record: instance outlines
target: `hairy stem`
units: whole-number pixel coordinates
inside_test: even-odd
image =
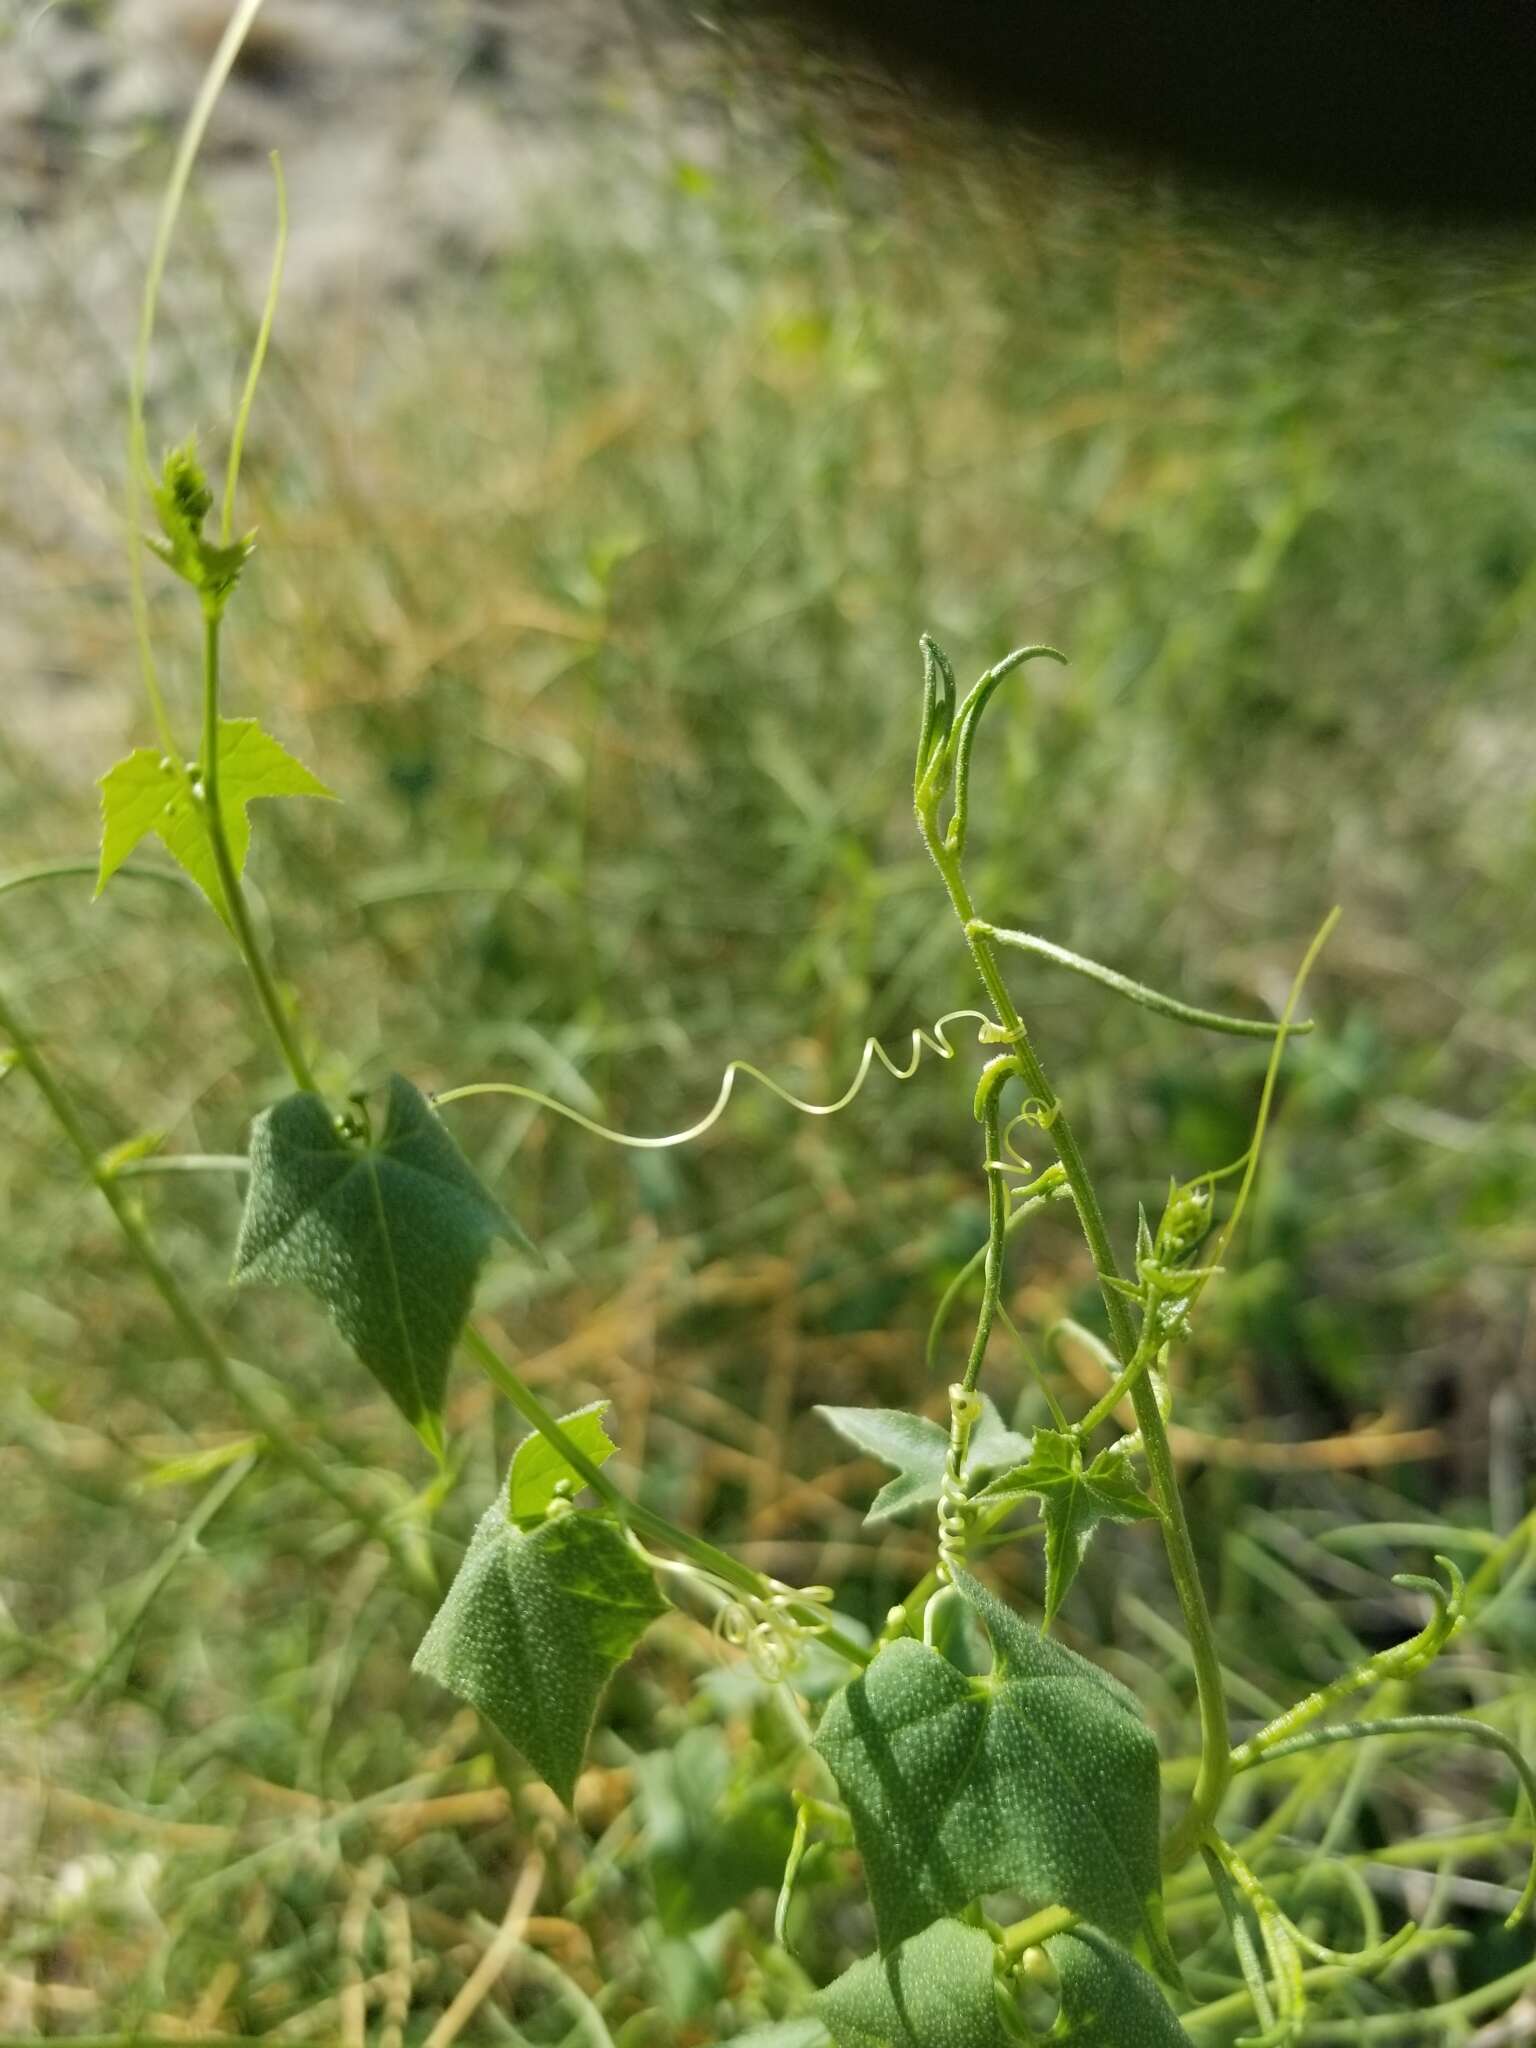
[[[720,1548],[677,1527],[665,1517],[630,1498],[583,1452],[537,1395],[501,1357],[480,1331],[470,1324],[464,1332],[463,1343],[490,1380],[541,1437],[549,1443],[623,1523],[639,1535],[669,1547],[718,1580],[755,1599],[767,1598],[775,1589],[769,1580]],[[835,1629],[820,1628],[817,1639],[852,1664],[864,1668],[871,1660],[871,1654]]]
[[[243,1381],[211,1328],[188,1299],[178,1279],[162,1258],[133,1198],[126,1195],[93,1147],[68,1094],[7,998],[0,990],[0,1028],[11,1041],[18,1059],[37,1087],[54,1120],[87,1175],[106,1202],[133,1255],[160,1296],[191,1352],[208,1367],[216,1381],[280,1458],[336,1504],[369,1535],[385,1545],[409,1581],[426,1597],[436,1598],[436,1581],[428,1563],[367,1504],[353,1495],[294,1433],[279,1410]]]
[[[1000,1309],[1008,1211],[1008,1193],[1002,1172],[998,1170],[1002,1143],[1000,1095],[1008,1073],[1005,1066],[994,1067],[984,1079],[981,1119],[983,1125],[988,1195],[989,1224],[983,1269],[983,1290],[976,1327],[962,1382],[967,1394],[975,1390],[992,1331]]]
[[[1129,1302],[1115,1284],[1121,1277],[1098,1197],[1069,1121],[1050,1084],[1000,970],[988,927],[978,919],[958,858],[939,832],[936,793],[920,784],[916,806],[919,829],[944,883],[1018,1072],[1035,1103],[1036,1121],[1047,1131],[1065,1173],[1098,1278],[1116,1354],[1127,1370],[1138,1355],[1138,1334]],[[1161,1521],[1170,1570],[1190,1644],[1196,1678],[1201,1728],[1201,1762],[1189,1808],[1164,1841],[1164,1868],[1174,1869],[1194,1853],[1218,1808],[1230,1776],[1230,1732],[1214,1632],[1196,1560],[1167,1435],[1151,1381],[1143,1374],[1129,1387]]]
[[[232,858],[220,800],[220,616],[208,611],[204,623],[204,705],[201,774],[201,804],[207,833],[230,925],[274,1037],[297,1088],[305,1092],[319,1093],[256,935],[238,871]]]
[[[1044,1909],[1006,1928],[1001,1945],[1005,1955],[1014,1960],[1028,1948],[1038,1946],[1054,1936],[1069,1931],[1081,1921],[1081,1914],[1060,1905]]]

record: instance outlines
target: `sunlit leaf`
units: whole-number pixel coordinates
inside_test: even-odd
[[[883,1950],[888,1951],[933,1921],[996,1891],[1016,1894],[1030,1911],[1064,1904],[1126,1942],[1142,1933],[1161,1952],[1158,1761],[1156,1747],[1132,1696],[1103,1671],[1032,1629],[969,1575],[956,1574],[956,1587],[985,1625],[995,1657],[991,1674],[974,1678],[911,1637],[895,1640],[829,1705],[815,1740],[850,1810]]]
[[[145,837],[153,832],[221,914],[227,916],[202,805],[194,792],[196,770],[178,770],[175,763],[152,748],[137,748],[101,777],[102,836],[97,895]],[[247,805],[258,798],[288,796],[331,798],[334,794],[251,718],[219,722],[219,809],[235,873],[242,873],[251,839]]]
[[[522,1522],[543,1517],[562,1482],[569,1482],[575,1490],[587,1483],[577,1468],[540,1434],[526,1436],[514,1452],[508,1476],[508,1511],[514,1521]],[[603,1418],[611,1403],[603,1399],[559,1418],[561,1428],[596,1467],[604,1464],[617,1448],[605,1430]]]
[[[234,1262],[235,1281],[265,1280],[306,1286],[323,1301],[344,1338],[430,1445],[440,1447],[440,1417],[451,1356],[468,1314],[480,1269],[496,1234],[529,1248],[526,1238],[475,1174],[444,1125],[409,1080],[392,1075],[383,1135],[367,1145],[343,1138],[323,1100],[310,1092],[291,1095],[257,1118],[252,1128],[249,1181]]]
[[[412,1664],[485,1714],[568,1806],[583,1761],[599,1697],[608,1679],[666,1604],[652,1575],[614,1524],[595,1513],[573,1511],[555,1516],[530,1533],[514,1526],[499,1498],[479,1523],[459,1571]]]
[[[903,1411],[820,1405],[817,1411],[849,1444],[895,1469],[898,1475],[879,1491],[866,1516],[867,1521],[883,1521],[914,1507],[938,1502],[949,1445],[948,1431],[932,1420]],[[981,1395],[982,1413],[972,1432],[966,1468],[970,1477],[997,1470],[1029,1456],[1030,1440],[1007,1428],[989,1397]]]
[[[978,1498],[991,1503],[1038,1497],[1044,1522],[1047,1574],[1043,1613],[1049,1626],[1080,1566],[1092,1534],[1100,1521],[1126,1522],[1157,1518],[1158,1510],[1137,1479],[1127,1455],[1112,1449],[1103,1450],[1085,1468],[1079,1440],[1064,1432],[1043,1428],[1036,1431],[1029,1459],[994,1479]]]

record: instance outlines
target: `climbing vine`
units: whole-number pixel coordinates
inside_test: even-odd
[[[806,1102],[746,1060],[728,1062],[714,1104],[686,1130],[626,1134],[509,1076],[466,1081],[429,1097],[399,1073],[377,1095],[331,1100],[315,1077],[328,1070],[250,912],[243,877],[262,801],[336,795],[250,715],[226,715],[221,633],[257,544],[234,529],[238,470],[277,296],[281,249],[234,426],[221,503],[190,441],[150,471],[143,395],[159,282],[203,126],[256,6],[234,16],[177,158],[151,266],[132,390],[129,462],[135,610],[152,737],[102,774],[98,891],[145,870],[138,852],[152,838],[207,902],[242,960],[291,1092],[251,1120],[234,1281],[307,1289],[437,1461],[448,1459],[445,1392],[460,1360],[483,1373],[529,1427],[446,1592],[439,1590],[419,1526],[380,1519],[234,1363],[157,1248],[131,1145],[98,1155],[50,1054],[1,993],[0,1026],[190,1348],[247,1414],[260,1452],[289,1462],[381,1543],[433,1612],[415,1668],[469,1704],[568,1803],[607,1681],[669,1606],[696,1612],[765,1683],[794,1689],[810,1652],[841,1665],[841,1681],[818,1697],[776,1927],[789,1940],[797,1882],[817,1841],[853,1842],[871,1910],[875,1949],[816,1995],[815,2022],[840,2048],[968,2048],[1037,2038],[1110,2048],[1235,2038],[1268,2045],[1305,2040],[1314,1993],[1408,1964],[1445,1931],[1380,1927],[1374,1908],[1341,1886],[1367,1937],[1350,1951],[1323,1943],[1300,1906],[1308,1866],[1270,1865],[1223,1817],[1235,1781],[1336,1744],[1451,1741],[1489,1748],[1508,1766],[1530,1826],[1536,1780],[1514,1741],[1488,1720],[1402,1711],[1405,1690],[1475,1619],[1475,1601],[1449,1558],[1441,1580],[1400,1579],[1429,1605],[1427,1623],[1239,1738],[1170,1440],[1171,1363],[1223,1268],[1257,1173],[1276,1080],[1308,973],[1333,921],[1316,934],[1278,1019],[1231,1017],[1140,985],[1114,969],[984,916],[968,876],[973,764],[984,719],[1032,661],[1064,658],[1044,645],[1010,652],[962,695],[945,652],[924,638],[912,793],[915,820],[985,1003],[913,1030],[905,1060],[869,1040],[846,1090],[830,1103]],[[689,1144],[726,1115],[741,1076],[812,1117],[845,1110],[876,1074],[917,1085],[925,1058],[960,1059],[959,1024],[973,1025],[982,1056],[972,1107],[987,1237],[936,1308],[929,1361],[972,1290],[975,1320],[944,1425],[908,1411],[824,1408],[831,1429],[891,1469],[868,1518],[928,1517],[933,1563],[873,1640],[839,1612],[836,1588],[782,1584],[624,1493],[609,1474],[616,1423],[604,1402],[556,1416],[472,1320],[478,1278],[496,1242],[539,1256],[500,1193],[484,1185],[454,1138],[449,1112],[475,1094],[513,1094],[619,1146]],[[1139,1214],[1127,1270],[1071,1118],[1004,972],[1019,953],[1195,1028],[1272,1042],[1251,1144],[1240,1159],[1171,1183],[1160,1217]],[[1143,1525],[1162,1545],[1198,1699],[1199,1754],[1172,1774],[1134,1693],[1051,1633],[1102,1524]],[[1032,1360],[1049,1423],[1013,1427],[984,1383],[1023,1226],[1050,1204],[1074,1214],[1097,1276],[1107,1339],[1079,1329],[1103,1376],[1091,1401]],[[194,739],[160,681],[149,631],[139,534],[150,511],[149,548],[201,614],[202,700]],[[1037,1625],[988,1586],[988,1562],[1035,1518],[1044,1528]],[[1206,1913],[1226,1930],[1234,1990],[1190,1981],[1178,1933]],[[1536,1865],[1509,1919],[1525,1918],[1536,1895]],[[68,864],[14,879],[55,882]]]

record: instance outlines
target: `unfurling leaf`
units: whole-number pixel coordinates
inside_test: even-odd
[[[228,916],[202,808],[196,763],[184,772],[153,748],[137,748],[100,777],[102,836],[97,896],[141,841],[153,831],[228,923]],[[219,721],[219,809],[234,871],[243,873],[251,832],[246,806],[257,798],[285,796],[332,797],[333,793],[252,719]]]
[[[838,2048],[1012,2048],[1015,2037],[1004,2024],[995,1969],[996,1946],[985,1932],[944,1918],[886,1955],[859,1961],[818,1995],[816,2009]]]
[[[1044,1610],[1047,1627],[1054,1618],[1084,1556],[1093,1531],[1101,1520],[1124,1522],[1157,1517],[1158,1509],[1139,1483],[1124,1451],[1105,1449],[1085,1468],[1079,1439],[1064,1432],[1043,1428],[1037,1430],[1028,1460],[993,1480],[978,1498],[987,1503],[1039,1497],[1044,1524],[1047,1571]]]
[[[234,1262],[234,1280],[303,1284],[321,1299],[347,1342],[430,1446],[440,1448],[440,1419],[451,1356],[470,1309],[475,1284],[493,1237],[500,1234],[532,1250],[525,1236],[481,1182],[419,1090],[398,1074],[390,1076],[384,1132],[375,1144],[353,1144],[340,1135],[324,1102],[314,1093],[292,1094],[257,1118],[252,1128],[249,1181]]]
[[[542,1517],[555,1497],[557,1486],[568,1481],[575,1489],[587,1484],[582,1474],[537,1431],[519,1443],[511,1461],[507,1483],[508,1511],[513,1521],[524,1522]],[[603,1418],[611,1403],[603,1399],[559,1418],[561,1428],[596,1467],[604,1464],[617,1448],[605,1430]]]
[[[1082,1927],[1050,1939],[1043,1945],[1060,1981],[1061,2015],[1051,2038],[1072,2044],[1074,2048],[1191,2048],[1191,2038],[1180,2024],[1154,1979],[1123,1951],[1091,1927]]]
[[[821,1405],[817,1411],[853,1446],[895,1469],[899,1475],[880,1489],[865,1518],[870,1522],[888,1519],[913,1507],[931,1505],[939,1499],[948,1450],[948,1431],[936,1422],[907,1412]],[[982,1413],[971,1434],[967,1460],[968,1477],[998,1470],[1029,1456],[1030,1441],[1007,1428],[989,1397],[981,1395]]]
[[[882,1947],[887,1952],[941,1916],[959,1912],[990,1892],[1016,1893],[1031,1911],[1064,1904],[1126,1943],[1143,1933],[1156,1954],[1164,1956],[1158,1847],[1159,1783],[1157,1748],[1132,1695],[1101,1670],[1030,1628],[968,1574],[956,1573],[954,1585],[985,1625],[994,1652],[994,1669],[984,1678],[969,1677],[931,1648],[908,1637],[891,1643],[828,1707],[815,1741],[849,1808]]]
[[[530,1534],[509,1523],[500,1498],[481,1519],[450,1591],[413,1659],[413,1666],[483,1712],[569,1806],[602,1689],[650,1623],[667,1609],[654,1578],[615,1525],[596,1513],[572,1511],[551,1518]]]
[[[177,574],[197,590],[208,615],[216,617],[222,612],[254,547],[254,532],[223,544],[207,539],[202,530],[214,501],[196,454],[195,443],[191,440],[167,454],[160,483],[153,488],[152,496],[164,538],[147,537],[150,548]]]

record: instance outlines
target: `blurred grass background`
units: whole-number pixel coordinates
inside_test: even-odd
[[[980,906],[1199,1003],[1271,1011],[1326,907],[1345,912],[1311,991],[1319,1032],[1293,1048],[1252,1220],[1180,1372],[1182,1448],[1240,1714],[1253,1718],[1419,1623],[1388,1572],[1426,1566],[1429,1522],[1507,1533],[1524,1517],[1536,1359],[1536,713],[1536,350],[1529,243],[1306,213],[939,122],[896,94],[836,91],[783,50],[682,31],[667,17],[569,85],[570,150],[498,255],[441,244],[417,281],[284,308],[244,475],[262,543],[228,630],[228,711],[259,714],[345,801],[263,810],[251,874],[332,1081],[521,1079],[630,1131],[691,1122],[737,1055],[814,1097],[839,1094],[869,1032],[899,1053],[911,1029],[975,998],[964,956],[906,806],[923,629],[970,675],[1020,640],[1053,640],[1072,660],[1012,687],[984,736],[973,827]],[[421,1609],[284,1471],[219,1463],[239,1436],[14,1074],[0,1091],[5,1541],[1,2031],[376,2042],[712,2042],[793,2007],[805,1979],[766,1939],[795,1753],[782,1710],[679,1618],[617,1684],[573,1823],[535,1786],[504,1786],[454,1703],[408,1675]],[[845,1585],[847,1611],[874,1622],[930,1559],[928,1530],[863,1531],[873,1479],[810,1413],[816,1401],[943,1405],[921,1362],[931,1307],[984,1231],[967,1054],[812,1124],[744,1085],[720,1129],[689,1152],[628,1155],[492,1098],[450,1112],[463,1144],[550,1254],[544,1273],[508,1257],[482,1295],[531,1379],[561,1407],[610,1396],[625,1466],[660,1503],[784,1577]],[[125,226],[113,258],[131,278],[166,150],[154,125],[102,170],[80,132],[73,194],[14,226],[45,281],[9,313],[6,440],[27,483],[4,512],[3,559],[36,645],[0,726],[5,869],[91,852],[95,773],[143,735],[111,496],[127,329],[66,257],[92,213]],[[3,970],[105,1147],[151,1129],[174,1151],[228,1155],[283,1084],[214,918],[174,892],[70,880],[0,896]],[[1137,1201],[1242,1151],[1264,1048],[1201,1038],[1031,965],[1014,979],[1130,1243]],[[425,1456],[303,1301],[225,1289],[239,1183],[214,1173],[145,1180],[144,1202],[179,1273],[318,1445],[393,1508],[428,1483]],[[157,378],[156,431],[220,448],[252,316],[242,277],[266,251],[232,246],[216,181],[178,253]],[[1509,1866],[1446,1886],[1385,1840],[1498,1811],[1491,1773],[1403,1756],[1316,1786],[1397,1908],[1476,1921]],[[1152,1546],[1108,1531],[1062,1620],[1067,1640],[1105,1642],[1178,1756],[1192,1699]],[[1517,1597],[1421,1693],[1531,1723],[1532,1609]],[[1096,1321],[1085,1259],[1059,1215],[1015,1255],[1009,1300],[1032,1344],[1063,1312]],[[462,1468],[438,1524],[444,1569],[502,1469],[512,1435],[467,1369],[450,1406]],[[818,1981],[866,1939],[856,1886],[830,1862],[797,1946]],[[449,2020],[535,1854],[515,1978]],[[195,621],[158,587],[155,610],[190,737]],[[1483,1934],[1436,1996],[1515,1967],[1521,1938]],[[498,77],[433,47],[447,89],[494,108]],[[1000,1348],[988,1382],[1028,1412],[1025,1377]],[[271,44],[240,108],[286,90]],[[1028,1548],[1001,1567],[1027,1608],[1037,1586]]]

